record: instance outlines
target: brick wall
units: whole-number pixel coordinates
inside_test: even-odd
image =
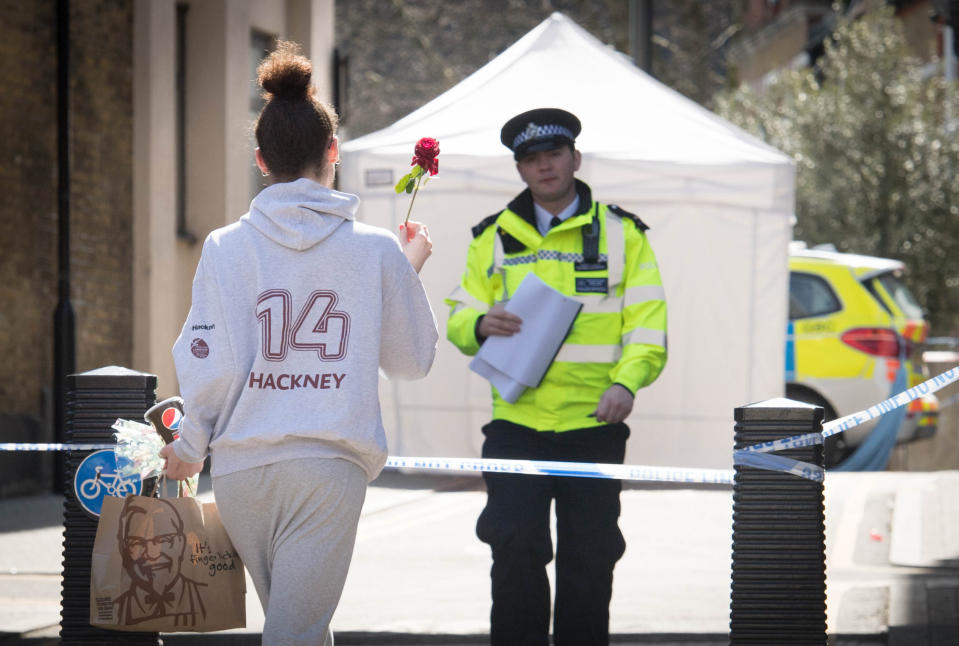
[[[0,413],[44,417],[42,392],[50,387],[53,368],[53,317],[57,302],[57,140],[56,103],[56,1],[0,2],[0,143],[4,153],[0,171]],[[71,202],[72,301],[76,315],[77,371],[83,371],[109,364],[129,365],[131,359],[132,135],[132,0],[86,0],[71,3],[71,113],[72,179]]]
[[[0,336],[0,412],[41,415],[41,389],[50,383],[53,363],[53,315],[56,302],[57,201],[56,196],[56,65],[55,1],[45,0],[36,2],[0,2],[0,120],[0,145],[5,152],[0,167]]]
[[[85,0],[75,3],[71,19],[71,94],[72,142],[71,239],[74,305],[77,323],[77,371],[83,371],[107,365],[130,365],[132,353],[132,231],[133,53],[132,46],[133,12],[130,0]]]

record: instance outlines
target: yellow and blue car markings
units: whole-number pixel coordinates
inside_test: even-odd
[[[833,407],[838,415],[847,414],[850,406],[859,407],[855,402],[867,405],[869,397],[886,397],[900,364],[899,357],[874,355],[858,350],[842,341],[843,334],[853,329],[864,328],[896,330],[903,338],[913,343],[922,343],[928,333],[928,323],[922,319],[910,318],[878,277],[900,274],[905,266],[896,260],[825,251],[791,249],[789,265],[791,273],[817,277],[828,284],[838,302],[838,307],[832,311],[791,318],[788,324],[786,339],[786,383],[807,387],[817,393]],[[933,430],[939,409],[934,396],[911,403],[910,413],[920,412],[920,425]],[[907,362],[909,386],[919,384],[925,377],[911,360]]]

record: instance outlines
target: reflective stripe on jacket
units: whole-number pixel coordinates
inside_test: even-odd
[[[541,236],[536,228],[530,191],[524,191],[503,211],[477,225],[467,256],[467,267],[459,285],[446,300],[450,308],[446,337],[468,356],[477,353],[480,344],[474,332],[479,318],[495,303],[509,298],[529,271],[563,294],[578,299],[583,305],[569,335],[538,388],[527,389],[513,405],[504,401],[493,387],[493,416],[540,430],[560,431],[602,425],[588,414],[594,412],[602,394],[612,383],[620,383],[633,393],[656,380],[666,362],[666,302],[656,258],[643,230],[647,228],[638,218],[615,207],[592,202],[589,186],[577,180],[580,211]],[[598,222],[598,253],[593,263],[584,250],[584,226],[589,230]]]

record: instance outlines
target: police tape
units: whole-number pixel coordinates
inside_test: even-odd
[[[733,484],[734,470],[594,463],[503,459],[484,459],[425,457],[400,457],[388,456],[384,468],[427,470],[455,472],[482,472],[614,479],[640,481],[713,484]],[[115,444],[25,443],[0,443],[0,451],[85,451],[117,448]]]
[[[667,467],[662,466],[504,459],[480,459],[428,457],[399,457],[389,456],[383,468],[444,471],[449,472],[481,472],[614,479],[632,481],[665,482],[696,484],[733,484],[735,471],[722,469]],[[788,472],[815,480],[822,480],[822,474],[810,473],[811,465],[784,457],[755,453],[745,453],[735,459],[735,464]],[[117,448],[115,444],[55,444],[0,443],[0,451],[85,451]]]
[[[934,393],[959,380],[959,365],[919,384],[897,394],[865,410],[850,414],[823,424],[823,431],[819,433],[804,434],[753,445],[737,450],[734,454],[751,453],[766,453],[822,443],[825,438],[843,432],[898,408],[904,406],[925,395]]]
[[[450,472],[481,472],[614,479],[636,481],[669,482],[699,484],[734,484],[735,470],[593,463],[502,459],[483,459],[424,457],[400,457],[388,456],[384,468],[445,471]],[[814,481],[824,481],[824,471],[821,467],[782,456],[769,454],[773,452],[821,444],[825,438],[845,431],[907,404],[927,394],[931,394],[959,380],[959,365],[869,408],[824,424],[822,433],[805,434],[749,446],[734,451],[733,458],[734,465],[788,473]],[[83,451],[115,448],[116,444],[26,443],[0,443],[0,451]]]
[[[587,463],[516,460],[434,458],[403,458],[389,457],[385,466],[389,468],[427,469],[458,472],[471,471],[516,473],[532,475],[547,475],[686,483],[733,484],[735,471],[729,470]],[[755,445],[734,451],[733,464],[792,474],[812,481],[823,482],[825,473],[822,467],[783,456],[769,454],[775,451],[805,447],[823,443],[824,438],[843,432],[909,403],[927,394],[931,394],[959,380],[959,365],[867,409],[824,424],[822,432],[800,435]]]
[[[0,443],[0,451],[39,451],[43,452],[52,451],[82,451],[112,449],[116,448],[116,444],[72,443]]]
[[[712,484],[733,484],[734,470],[672,467],[596,463],[483,458],[477,459],[430,457],[391,457],[387,458],[385,467],[460,472],[480,472],[612,479],[642,481]]]
[[[773,455],[766,453],[734,451],[734,466],[746,466],[765,470],[788,473],[811,480],[819,482],[823,482],[825,471],[822,467],[783,456]]]

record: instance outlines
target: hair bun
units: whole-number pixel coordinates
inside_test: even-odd
[[[259,85],[264,89],[268,99],[273,98],[291,100],[302,100],[312,96],[313,88],[311,84],[312,66],[311,62],[299,53],[299,47],[294,43],[286,41],[279,41],[276,50],[269,54],[259,65],[257,71]]]

